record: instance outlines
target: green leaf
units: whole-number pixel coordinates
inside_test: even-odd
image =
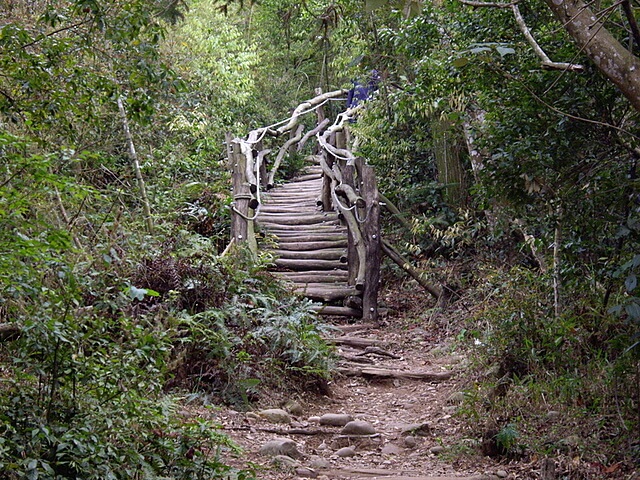
[[[510,54],[515,54],[515,49],[509,47],[497,46],[496,49],[497,52],[503,57]]]
[[[147,291],[146,289],[141,289],[136,287],[132,285],[129,289],[129,294],[130,298],[135,299],[142,301]]]
[[[636,320],[640,319],[640,304],[639,306],[636,302],[632,302],[626,305],[625,306],[625,310],[627,314],[630,317],[635,320]]]
[[[469,63],[469,59],[465,57],[461,57],[456,59],[452,62],[455,67],[457,68],[461,68],[465,66]]]
[[[626,278],[625,282],[625,286],[628,293],[632,292],[636,287],[637,285],[637,278],[635,274],[631,274]]]

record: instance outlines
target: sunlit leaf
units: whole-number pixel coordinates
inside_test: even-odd
[[[496,50],[503,58],[505,55],[514,54],[515,54],[515,49],[508,47],[498,46],[497,45]]]
[[[469,59],[465,57],[461,57],[456,59],[452,62],[455,67],[457,68],[461,68],[465,66],[469,63]]]

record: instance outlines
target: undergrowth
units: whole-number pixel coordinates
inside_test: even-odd
[[[331,351],[320,337],[321,328],[309,302],[297,298],[265,270],[265,262],[255,262],[249,252],[238,248],[221,259],[215,241],[189,232],[177,232],[166,243],[154,246],[150,238],[130,238],[129,243],[149,246],[140,253],[97,243],[93,256],[78,255],[70,266],[68,252],[33,242],[24,247],[43,254],[41,259],[31,254],[31,262],[3,279],[0,302],[3,323],[17,326],[17,333],[0,341],[0,469],[6,478],[83,478],[88,479],[221,478],[232,472],[221,459],[222,452],[237,449],[210,421],[185,419],[178,415],[178,405],[187,397],[210,395],[215,399],[246,406],[268,388],[304,388],[326,380],[331,364]],[[252,472],[234,472],[235,478],[252,478]],[[65,249],[69,244],[68,236],[61,235]]]
[[[479,294],[484,295],[484,302],[478,305],[460,340],[472,345],[477,363],[477,375],[466,384],[466,404],[459,411],[474,425],[478,435],[486,438],[488,433],[494,447],[485,453],[514,457],[542,455],[547,456],[584,455],[605,467],[619,462],[630,466],[639,461],[637,440],[640,434],[640,420],[638,406],[640,402],[640,364],[636,350],[631,347],[635,333],[633,324],[598,307],[598,295],[586,294],[567,303],[561,316],[555,318],[552,302],[551,281],[546,275],[517,266],[508,271],[487,268],[478,282]],[[599,478],[604,470],[596,468],[594,475],[583,478]]]

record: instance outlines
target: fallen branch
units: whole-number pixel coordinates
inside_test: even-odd
[[[391,213],[393,219],[396,221],[409,232],[413,231],[410,223],[406,220],[400,211],[391,200],[381,193],[379,195],[381,202],[381,206]]]
[[[400,371],[385,369],[371,367],[355,368],[342,368],[337,368],[338,373],[348,376],[359,376],[365,378],[369,378],[386,379],[390,378],[399,379],[407,379],[429,381],[442,381],[450,379],[454,374],[456,372],[433,372],[411,371]]]
[[[419,283],[422,287],[439,301],[440,301],[444,291],[439,287],[433,285],[424,279],[420,272],[416,268],[411,265],[409,261],[398,252],[387,242],[383,239],[382,244],[382,249],[385,254],[406,272]]]
[[[370,346],[365,348],[366,349],[362,352],[357,354],[357,356],[361,356],[371,354],[388,357],[394,359],[400,359],[401,357],[386,351],[376,346]]]
[[[327,343],[335,345],[345,345],[354,347],[359,348],[364,348],[374,346],[380,342],[376,340],[369,339],[357,337],[338,337],[336,338],[329,338],[325,340]]]
[[[368,358],[360,356],[344,355],[345,354],[338,356],[342,359],[348,362],[350,362],[358,364],[365,364],[372,365],[376,362]]]
[[[257,431],[282,435],[333,435],[336,431],[332,431],[320,429],[303,429],[299,428],[293,429],[281,429],[260,427],[248,426],[233,427],[229,426],[224,426],[221,430],[236,431]]]

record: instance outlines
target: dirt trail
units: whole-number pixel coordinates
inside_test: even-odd
[[[337,350],[342,359],[340,365],[351,369],[374,368],[395,372],[434,373],[437,379],[383,378],[376,376],[338,376],[330,385],[331,395],[284,398],[263,408],[283,408],[288,400],[291,423],[279,423],[252,412],[225,410],[215,412],[214,418],[223,425],[226,431],[246,451],[242,456],[227,460],[239,466],[247,461],[261,466],[257,478],[272,480],[303,478],[338,479],[434,480],[461,479],[538,478],[534,475],[522,475],[522,465],[512,468],[480,454],[479,442],[463,425],[456,414],[461,405],[460,380],[464,375],[468,360],[445,347],[432,344],[425,330],[408,326],[385,327],[380,329],[350,325],[342,338],[364,339],[359,347],[338,345]],[[330,414],[350,414],[354,419],[368,422],[376,432],[372,436],[341,436],[341,427],[318,424],[319,416]],[[277,438],[291,439],[300,455],[292,465],[274,465],[273,455],[263,455],[258,452],[266,443]]]

